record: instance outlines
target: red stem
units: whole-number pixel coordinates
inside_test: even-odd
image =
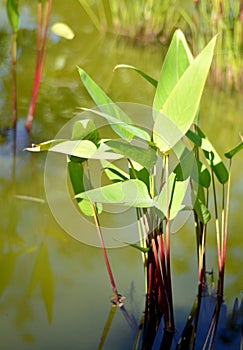
[[[107,270],[110,280],[113,292],[115,297],[115,301],[118,303],[120,299],[118,293],[114,278],[112,272],[109,261],[103,238],[102,233],[100,227],[99,219],[98,218],[96,208],[94,204],[92,203],[94,215],[94,218],[98,235],[100,242],[104,258]]]
[[[26,124],[26,130],[30,131],[34,115],[38,93],[41,78],[44,65],[44,56],[46,39],[47,35],[47,31],[50,14],[52,4],[52,0],[50,0],[46,6],[43,34],[42,31],[42,3],[40,0],[38,3],[38,20],[37,18],[38,23],[37,28],[37,51],[36,66],[34,79],[32,91],[32,95],[27,119]]]

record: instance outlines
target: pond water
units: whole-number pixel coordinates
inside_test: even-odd
[[[86,349],[131,349],[138,330],[130,325],[129,316],[139,323],[143,313],[145,300],[144,273],[140,253],[129,247],[109,249],[108,253],[119,291],[126,296],[125,306],[128,314],[112,308],[109,299],[111,291],[101,249],[87,245],[74,239],[59,226],[45,200],[44,179],[45,154],[30,154],[22,150],[29,145],[53,138],[68,121],[79,114],[78,106],[89,107],[93,105],[79,79],[76,66],[84,68],[109,95],[115,101],[142,103],[151,106],[154,92],[153,88],[134,73],[124,70],[113,72],[114,66],[120,62],[137,66],[154,77],[158,77],[166,48],[162,44],[146,48],[129,42],[109,33],[104,36],[97,32],[77,1],[72,1],[53,5],[51,22],[64,21],[72,27],[76,37],[70,42],[51,35],[31,134],[27,135],[24,125],[30,99],[35,61],[35,5],[30,1],[20,5],[21,27],[18,40],[17,82],[18,88],[18,122],[16,155],[14,155],[13,132],[11,128],[12,103],[11,96],[10,31],[4,9],[4,1],[0,1],[0,144],[0,309],[1,349]],[[208,85],[203,96],[201,111],[201,125],[222,156],[227,151],[239,141],[239,131],[243,132],[243,101],[240,93],[222,92]],[[173,287],[178,340],[197,292],[197,271],[194,233],[189,224],[181,231],[172,235],[172,261]],[[225,284],[225,303],[230,313],[235,298],[242,296],[242,275],[243,257],[242,222],[243,168],[242,155],[238,155],[233,164],[230,226]],[[209,271],[216,268],[215,235],[213,225],[209,225],[207,261]],[[223,346],[221,342],[219,349],[234,349],[234,343]],[[54,172],[58,181],[58,170],[54,168]],[[109,329],[108,324],[113,315],[113,320]]]

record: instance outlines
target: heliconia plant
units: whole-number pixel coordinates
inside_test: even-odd
[[[142,252],[146,282],[146,301],[143,343],[144,348],[151,348],[157,331],[162,321],[164,322],[164,337],[161,341],[169,350],[175,330],[171,268],[171,254],[170,239],[172,221],[183,211],[188,210],[194,213],[197,246],[198,268],[198,298],[189,318],[190,332],[186,334],[193,349],[195,344],[198,317],[200,309],[200,297],[206,284],[206,266],[205,257],[207,224],[212,215],[208,208],[208,199],[210,187],[212,187],[215,201],[215,217],[218,252],[218,267],[219,273],[218,294],[222,303],[227,230],[228,224],[229,189],[226,195],[226,201],[222,210],[222,225],[220,234],[215,185],[216,179],[221,183],[224,191],[225,184],[230,185],[230,173],[212,145],[199,127],[199,105],[212,60],[216,41],[215,36],[195,59],[192,55],[183,33],[178,29],[174,34],[162,67],[158,82],[138,68],[124,64],[115,67],[133,69],[156,88],[153,104],[153,127],[149,132],[145,128],[137,127],[123,109],[112,101],[106,94],[83,69],[77,68],[83,84],[98,108],[94,109],[81,108],[106,121],[118,139],[101,138],[94,122],[90,118],[75,122],[70,140],[52,140],[27,148],[31,152],[48,151],[67,154],[68,169],[76,201],[82,213],[93,217],[97,230],[114,296],[112,302],[119,306],[123,298],[117,291],[103,240],[99,218],[102,213],[102,206],[106,204],[130,207],[135,209],[140,243],[131,245]],[[99,160],[106,176],[106,184],[94,188],[89,170],[89,163],[94,159]],[[242,148],[242,143],[226,155],[230,158]],[[185,198],[188,191],[191,195],[190,205],[185,204]],[[120,159],[126,164],[123,168],[119,164]],[[175,155],[178,163],[172,163]]]

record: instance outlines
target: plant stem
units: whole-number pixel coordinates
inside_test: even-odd
[[[216,237],[217,243],[218,261],[218,271],[220,275],[222,267],[221,255],[221,251],[220,236],[219,221],[217,205],[217,201],[215,183],[214,173],[211,165],[212,186],[213,188],[214,210],[215,208],[215,219]]]
[[[170,320],[166,330],[174,332],[175,331],[174,320],[173,304],[172,295],[171,273],[170,260],[170,209],[169,204],[170,206],[169,193],[169,155],[165,155],[165,167],[166,189],[166,204],[167,208],[166,219],[166,267],[167,273],[166,280],[169,306]]]
[[[48,24],[52,5],[52,0],[49,0],[46,5],[45,12],[45,17],[43,27],[43,32],[42,29],[42,11],[43,13],[42,1],[38,0],[37,31],[37,49],[36,66],[34,79],[32,91],[32,95],[27,118],[26,124],[26,128],[29,132],[31,128],[35,110],[38,93],[41,78],[44,65],[44,61],[45,45],[46,41]]]
[[[92,202],[92,206],[94,217],[94,219],[97,231],[101,246],[105,262],[107,270],[110,280],[112,288],[112,290],[114,294],[114,300],[117,305],[119,304],[121,299],[118,293],[114,278],[112,272],[109,261],[103,238],[101,230],[98,216],[95,204],[93,203]]]

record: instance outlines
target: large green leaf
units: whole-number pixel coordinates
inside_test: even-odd
[[[156,118],[153,131],[153,138],[156,145],[162,152],[166,152],[173,147],[176,143],[187,131],[190,127],[196,115],[207,76],[213,56],[214,49],[216,41],[216,36],[209,43],[190,65],[178,81],[170,93]],[[169,119],[171,123],[166,120]]]
[[[120,64],[116,66],[115,65],[114,72],[117,69],[124,68],[133,70],[143,77],[144,78],[155,87],[157,87],[158,82],[150,76],[145,73],[136,67],[135,67],[131,65],[124,64]]]
[[[81,193],[75,196],[77,198],[81,198],[89,200],[93,202],[100,203],[118,204],[121,205],[135,207],[144,207],[142,208],[151,207],[154,205],[154,201],[150,197],[146,185],[142,181],[138,180],[127,180],[129,181],[120,182],[98,188]]]
[[[156,151],[151,148],[143,148],[130,144],[114,140],[110,140],[112,141],[107,141],[106,144],[115,152],[122,155],[127,158],[131,159],[137,162],[147,169],[149,169],[153,168],[156,163],[157,159]]]
[[[153,104],[154,113],[154,117],[156,120],[156,111],[160,110],[173,89],[182,75],[191,63],[193,58],[185,38],[181,30],[177,29],[174,34],[165,58],[160,75]]]
[[[124,123],[132,124],[130,119],[123,110],[114,103],[105,93],[94,81],[84,70],[78,67],[78,71],[81,79],[84,85],[91,97],[102,112],[115,118],[119,120]],[[127,140],[131,140],[134,136],[132,132],[127,131],[120,127],[120,125],[114,124],[112,122],[111,126],[114,131],[121,137]]]

